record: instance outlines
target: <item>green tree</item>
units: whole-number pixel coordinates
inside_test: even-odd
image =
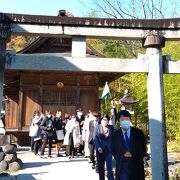
[[[167,135],[170,141],[171,140],[180,140],[180,119],[179,121],[180,113],[180,90],[179,92],[180,86],[180,74],[165,74],[164,76],[165,102],[165,111],[167,127]],[[170,57],[175,60],[180,60],[180,42],[168,42],[167,41],[166,46],[163,50],[163,54],[165,55],[169,54],[173,56]]]
[[[137,1],[133,0],[129,0],[125,2],[124,0],[100,0],[98,1],[92,0],[92,4],[95,6],[90,9],[93,9],[94,15],[101,17],[117,18],[144,19],[150,19],[179,17],[179,4],[178,0],[166,1],[162,0],[156,1],[143,0]],[[143,124],[146,124],[148,118],[147,103],[147,74],[125,74],[118,79],[114,82],[110,84],[110,87],[113,98],[118,98],[123,96],[123,92],[125,89],[129,89],[130,95],[139,100],[139,102],[133,107],[136,115],[136,117],[133,117],[138,119],[137,125],[145,128]],[[180,137],[180,123],[179,119],[180,111],[180,104],[179,106],[180,98],[180,82],[180,75],[170,74],[164,76],[165,100],[165,111],[167,126],[167,134],[169,139],[174,140],[178,140]],[[93,44],[101,53],[107,57],[126,58],[132,58],[137,57],[138,53],[146,53],[141,47],[141,41],[109,40],[93,40]],[[172,59],[180,60],[180,42],[168,42],[163,50],[163,54],[168,54],[172,55]],[[102,108],[106,107],[111,107],[107,100],[105,107],[104,103]],[[105,111],[110,110],[106,108]]]

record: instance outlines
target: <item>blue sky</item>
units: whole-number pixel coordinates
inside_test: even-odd
[[[61,9],[65,9],[73,13],[74,16],[87,16],[89,9],[84,6],[88,4],[90,7],[90,1],[92,0],[0,0],[0,12],[8,13],[25,14],[44,15],[52,15],[56,16],[57,15],[59,10]]]

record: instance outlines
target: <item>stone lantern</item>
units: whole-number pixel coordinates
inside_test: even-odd
[[[128,110],[131,114],[135,113],[132,111],[132,105],[138,102],[139,100],[134,99],[134,98],[129,96],[128,93],[128,89],[126,89],[124,93],[123,99],[122,97],[119,101],[119,104],[123,105],[121,106],[121,110],[126,110],[124,109]]]

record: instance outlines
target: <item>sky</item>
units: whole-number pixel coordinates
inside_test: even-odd
[[[25,14],[44,15],[56,16],[57,15],[59,10],[64,9],[71,12],[74,16],[78,16],[80,17],[87,16],[88,10],[87,6],[90,6],[90,1],[92,0],[0,0],[0,12],[7,13]]]

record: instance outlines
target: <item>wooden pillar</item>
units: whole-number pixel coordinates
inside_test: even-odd
[[[79,36],[76,36],[72,37],[72,52],[71,56],[74,57],[86,57],[86,37]]]
[[[41,73],[40,75],[40,86],[39,90],[40,96],[40,111],[43,112],[43,77]]]
[[[148,103],[149,121],[150,139],[151,153],[152,175],[152,179],[155,180],[168,180],[168,164],[167,155],[166,132],[165,122],[164,99],[164,93],[163,76],[162,53],[161,46],[162,48],[165,44],[165,40],[163,37],[155,36],[147,36],[147,37],[144,41],[144,47],[146,47],[147,48],[146,53],[149,63],[149,69],[147,86],[148,92]]]
[[[97,73],[95,74],[96,84],[96,108],[95,106],[96,110],[95,108],[96,111],[100,110],[99,97],[99,77]]]
[[[0,117],[1,115],[2,104],[3,98],[3,90],[4,78],[5,62],[5,58],[6,46],[6,42],[3,38],[2,40],[0,35]]]
[[[19,115],[18,126],[18,130],[21,131],[22,129],[22,123],[23,109],[23,74],[20,74],[20,78],[19,93]]]
[[[77,75],[77,98],[76,109],[80,108],[81,104],[80,100],[81,102],[81,99],[80,94],[81,96],[80,89],[80,75]]]

